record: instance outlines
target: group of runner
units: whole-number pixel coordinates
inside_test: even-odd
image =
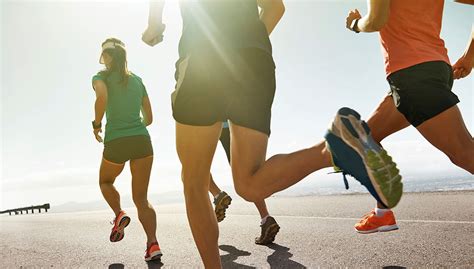
[[[266,154],[270,132],[271,110],[276,88],[275,69],[269,37],[286,10],[282,0],[198,0],[180,2],[183,30],[179,45],[179,58],[176,64],[176,87],[171,97],[173,116],[176,121],[176,148],[182,167],[181,177],[183,182],[187,216],[196,245],[206,268],[221,268],[218,244],[218,222],[222,221],[232,199],[216,185],[209,170],[219,139],[224,148],[231,167],[235,190],[245,200],[255,203],[261,217],[261,234],[254,242],[258,244],[272,243],[281,227],[269,213],[265,203],[266,198],[295,184],[310,174],[322,168],[333,167],[342,174],[347,188],[346,175],[350,175],[361,183],[377,201],[377,206],[355,225],[356,232],[365,233],[398,229],[392,209],[401,199],[403,188],[399,171],[392,159],[380,144],[383,139],[411,125],[417,129],[427,141],[447,155],[454,164],[474,174],[474,140],[465,125],[457,104],[460,99],[452,92],[453,80],[469,76],[474,62],[474,31],[463,56],[452,66],[444,42],[440,37],[444,0],[368,0],[368,14],[362,16],[357,9],[350,11],[346,19],[346,27],[355,33],[379,32],[390,90],[366,122],[356,111],[346,107],[340,108],[324,138],[311,147],[287,154],[278,154],[267,159]],[[109,241],[116,242],[124,238],[124,230],[131,218],[120,207],[120,196],[114,186],[114,181],[129,160],[132,177],[132,196],[147,237],[145,260],[159,259],[162,254],[156,238],[156,214],[147,197],[148,187],[153,160],[153,148],[147,128],[153,120],[151,104],[141,78],[128,70],[125,45],[121,40],[111,37],[102,43],[101,62],[106,68],[93,77],[92,82],[96,94],[95,117],[92,123],[96,139],[105,144],[100,171],[100,188],[105,199],[116,215]],[[165,27],[162,21],[164,0],[151,2],[148,27],[142,37],[144,42],[153,47],[162,41]],[[107,120],[104,139],[100,136],[104,114]],[[209,198],[209,191],[214,197],[214,209]],[[473,3],[469,0],[463,0],[458,2]]]

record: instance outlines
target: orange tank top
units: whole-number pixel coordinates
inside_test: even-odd
[[[380,30],[380,37],[385,64],[385,68],[387,76],[397,71],[420,63],[432,61],[443,61],[450,64],[444,42],[440,36],[444,4],[444,0],[392,0],[390,6],[390,13],[388,21],[384,27]]]

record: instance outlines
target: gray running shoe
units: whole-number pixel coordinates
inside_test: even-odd
[[[261,224],[261,233],[260,237],[255,238],[255,243],[261,245],[266,245],[271,244],[275,240],[275,236],[276,236],[280,229],[280,227],[276,221],[273,217],[269,216],[266,221],[262,226]]]
[[[214,198],[215,212],[218,223],[225,219],[225,213],[227,209],[231,203],[232,199],[226,192],[222,191],[221,191],[215,200]]]

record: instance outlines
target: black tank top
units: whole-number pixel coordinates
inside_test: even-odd
[[[180,5],[183,22],[183,30],[179,45],[179,51],[180,57],[184,57],[190,53],[202,50],[213,50],[219,53],[224,53],[228,50],[247,48],[256,48],[261,49],[271,54],[272,49],[268,34],[264,24],[259,18],[258,8],[256,0],[181,0]]]

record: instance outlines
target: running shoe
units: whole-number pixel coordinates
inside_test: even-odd
[[[232,199],[226,192],[223,191],[222,190],[214,200],[215,210],[216,217],[218,222],[220,222],[225,219],[225,214],[227,209],[231,203]]]
[[[368,189],[372,196],[388,208],[392,208],[396,206],[401,199],[403,188],[399,171],[389,155],[379,144],[374,141],[370,133],[370,129],[365,121],[361,121],[359,113],[349,108],[341,108],[338,112],[332,124],[325,137],[327,142],[328,148],[332,156],[332,160],[336,170],[343,173],[344,181],[347,189],[348,185],[345,175],[347,174],[352,176]]]
[[[124,235],[124,229],[129,225],[130,221],[130,216],[129,218],[123,209],[119,214],[114,220],[114,221],[110,223],[114,225],[113,226],[110,236],[110,241],[113,242],[117,242],[123,239]]]
[[[148,246],[145,252],[145,258],[144,256],[145,261],[156,261],[161,260],[162,254],[158,243],[157,242],[153,242],[150,246]]]
[[[261,235],[255,239],[255,243],[261,245],[266,245],[271,244],[275,240],[275,236],[276,236],[280,229],[280,227],[276,221],[273,217],[269,216],[266,220],[261,226]]]
[[[396,223],[395,217],[392,211],[387,211],[384,215],[380,217],[376,215],[375,210],[373,210],[364,216],[355,226],[355,230],[359,233],[365,234],[379,232],[384,232],[391,231],[399,229],[398,225]]]

